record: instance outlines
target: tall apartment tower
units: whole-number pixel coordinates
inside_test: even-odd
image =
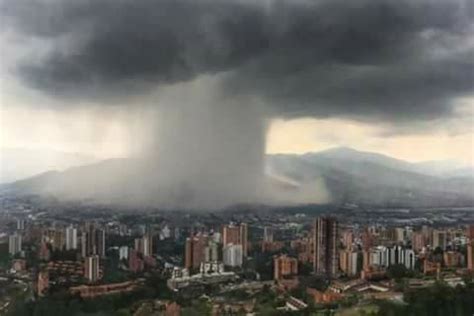
[[[105,243],[106,237],[105,230],[103,229],[98,229],[96,232],[96,254],[100,256],[100,258],[105,258],[106,254],[106,247]]]
[[[196,269],[200,267],[201,263],[205,262],[206,258],[206,248],[208,247],[209,241],[208,235],[204,234],[198,234],[192,237],[187,238],[186,242],[185,251],[185,268],[190,269]]]
[[[223,247],[223,261],[226,266],[234,267],[238,267],[242,266],[243,260],[242,245],[237,245],[229,244]]]
[[[283,278],[297,275],[298,273],[298,260],[295,258],[290,257],[286,255],[281,255],[279,256],[274,258],[274,280],[280,280]]]
[[[98,280],[99,280],[100,276],[99,275],[99,260],[100,260],[98,255],[93,255],[85,258],[84,269],[84,277],[90,282],[94,282]]]
[[[471,226],[468,226],[466,234],[469,240],[468,239],[467,248],[467,266],[469,271],[474,271],[474,225],[469,225]]]
[[[85,228],[82,232],[81,238],[81,246],[82,256],[85,257],[91,255],[98,255],[104,259],[106,250],[105,245],[105,238],[106,240],[105,230],[101,229],[97,229],[95,223],[86,223]]]
[[[94,223],[88,222],[86,222],[84,227],[81,233],[81,252],[83,257],[86,257],[97,253],[96,240],[96,232]]]
[[[189,269],[192,268],[192,263],[193,265],[192,258],[192,249],[193,243],[192,238],[188,237],[186,240],[185,247],[185,260],[184,264],[185,268]]]
[[[264,232],[263,241],[266,242],[273,242],[274,240],[274,238],[273,231],[271,227],[266,226],[265,228],[264,226]]]
[[[466,237],[469,238],[470,241],[474,241],[474,224],[470,224],[472,225],[468,225],[467,228],[466,233]]]
[[[363,257],[363,265],[362,269],[366,272],[369,268],[370,264],[370,251],[373,246],[374,246],[374,242],[372,234],[368,227],[365,227],[361,237],[362,241]]]
[[[338,223],[336,219],[329,217],[318,217],[314,222],[313,232],[314,246],[314,259],[313,261],[315,274],[323,274],[331,277],[337,274],[338,270]]]
[[[242,252],[244,258],[248,256],[248,226],[244,222],[239,225],[234,225],[232,224],[224,226],[223,231],[223,246],[230,244],[238,245],[242,245]]]
[[[73,250],[77,249],[77,229],[71,226],[66,228],[66,250]]]
[[[22,235],[15,233],[14,234],[9,236],[9,254],[13,256],[22,251]]]
[[[140,253],[145,257],[151,256],[153,253],[153,239],[151,235],[150,234],[146,234],[141,238],[139,238],[135,239],[135,250]]]
[[[468,263],[467,267],[469,271],[474,271],[474,241],[472,241],[467,244],[467,265]]]
[[[23,219],[17,219],[17,230],[24,230],[25,228],[25,220]]]

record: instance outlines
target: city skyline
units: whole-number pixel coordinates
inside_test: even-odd
[[[29,0],[21,3],[1,1],[0,10],[4,28],[0,34],[3,57],[0,65],[2,134],[0,148],[11,147],[46,149],[87,154],[101,159],[128,156],[139,157],[145,161],[139,168],[128,162],[106,177],[120,183],[122,171],[127,172],[147,190],[131,193],[132,200],[180,207],[217,208],[243,202],[253,203],[277,199],[281,194],[270,188],[264,179],[266,154],[314,152],[340,145],[385,154],[412,162],[446,160],[472,167],[474,163],[472,31],[474,27],[471,1],[461,0],[380,1],[362,0],[349,4],[342,0],[300,1],[233,1],[143,0],[123,3],[107,0],[72,3],[66,0],[39,1]],[[114,195],[124,196],[120,186],[104,190]],[[73,180],[86,186],[91,179]],[[65,195],[81,191],[71,188]]]

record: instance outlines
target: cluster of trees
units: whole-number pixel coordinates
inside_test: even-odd
[[[151,275],[147,280],[144,286],[133,292],[99,297],[92,299],[82,299],[77,296],[71,295],[68,291],[64,290],[58,291],[47,297],[36,300],[38,301],[19,302],[10,311],[9,316],[34,316],[67,315],[71,316],[80,315],[93,315],[95,316],[102,315],[106,316],[111,315],[129,315],[130,311],[137,302],[146,299],[174,299],[173,293],[167,288],[165,279],[158,275]]]
[[[443,282],[438,282],[432,286],[426,289],[408,290],[404,293],[404,304],[389,302],[385,301],[380,303],[378,312],[374,312],[373,315],[378,316],[441,316],[451,315],[456,316],[474,315],[474,283],[467,280],[465,285],[460,285],[452,287]]]
[[[8,250],[8,243],[1,243],[0,246],[0,269],[6,269],[10,268],[10,256]]]

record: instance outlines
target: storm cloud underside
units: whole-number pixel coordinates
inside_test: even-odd
[[[120,1],[114,0],[82,1],[50,0],[46,1],[4,1],[1,6],[5,27],[14,29],[21,38],[40,40],[48,49],[40,56],[21,59],[13,68],[25,84],[69,103],[81,100],[91,100],[108,106],[129,95],[141,96],[177,88],[188,96],[184,103],[173,98],[157,101],[158,115],[149,123],[157,126],[150,162],[164,181],[157,181],[157,190],[178,196],[183,193],[198,205],[222,204],[254,200],[263,164],[265,120],[272,117],[334,116],[396,124],[410,124],[452,115],[456,99],[473,95],[473,2],[460,0],[378,1],[268,1],[164,0]],[[211,78],[203,89],[188,88],[203,78]],[[172,118],[160,122],[159,116]],[[164,190],[162,183],[170,184]]]

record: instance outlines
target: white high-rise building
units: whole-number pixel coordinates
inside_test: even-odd
[[[358,271],[358,252],[354,251],[350,254],[350,266],[349,275],[353,276],[357,275]]]
[[[25,220],[23,219],[17,219],[17,230],[24,230],[25,228]]]
[[[98,255],[93,255],[85,258],[84,269],[84,276],[88,281],[93,282],[97,281],[100,277],[99,264],[100,260]]]
[[[128,260],[129,252],[129,248],[126,246],[121,246],[119,249],[119,259],[121,260],[123,259]]]
[[[22,246],[22,236],[19,234],[15,233],[15,234],[9,236],[9,254],[13,256],[20,252],[21,252]]]
[[[160,235],[160,240],[167,239],[171,237],[171,231],[169,227],[167,226],[169,225],[165,225],[162,229]]]
[[[238,267],[242,266],[243,260],[243,250],[242,245],[239,245],[229,244],[223,247],[223,261],[226,266],[234,267]]]
[[[222,241],[222,236],[220,232],[214,232],[212,236],[213,241],[216,243],[221,243]]]
[[[71,226],[66,228],[66,250],[74,250],[78,248],[77,241],[77,229]]]
[[[379,246],[375,248],[374,248],[371,252],[370,264],[383,267],[387,267],[389,264],[389,259],[388,261],[389,255],[388,248],[384,246]]]
[[[213,242],[214,241],[209,241],[208,246],[207,246],[204,248],[204,252],[205,262],[213,262],[218,261],[218,247],[217,243]]]
[[[406,268],[412,270],[415,268],[415,261],[416,259],[414,250],[410,249],[404,249],[402,253],[403,254],[402,256],[403,258],[400,263],[405,265]]]
[[[399,264],[405,265],[406,269],[414,269],[415,265],[416,258],[415,253],[412,249],[406,249],[400,246],[395,246],[391,248],[380,246],[372,250],[371,255],[371,264],[383,267],[388,267],[392,265]]]

